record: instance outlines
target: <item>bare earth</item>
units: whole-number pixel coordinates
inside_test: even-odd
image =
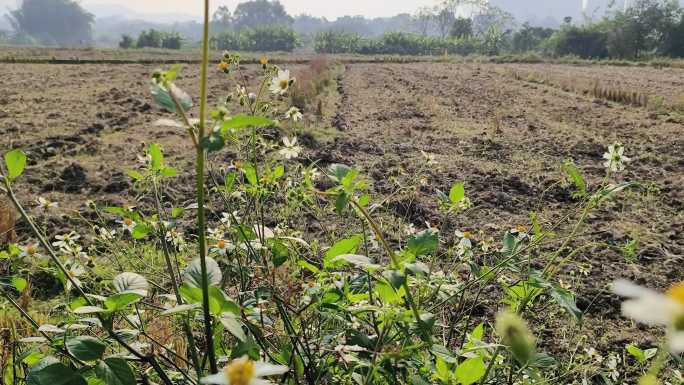
[[[578,294],[580,307],[588,313],[583,329],[563,329],[545,314],[538,314],[544,339],[568,343],[551,349],[565,352],[582,335],[602,349],[634,342],[651,345],[656,339],[619,316],[619,300],[608,291],[608,284],[618,276],[660,288],[684,279],[684,133],[682,121],[641,108],[624,106],[561,90],[557,87],[530,83],[508,75],[506,70],[535,71],[572,80],[599,78],[606,84],[617,84],[671,100],[681,97],[684,70],[677,69],[433,63],[379,64],[348,64],[340,79],[338,104],[326,123],[337,132],[334,138],[314,137],[306,142],[306,158],[323,160],[321,164],[340,163],[355,165],[372,178],[376,201],[382,201],[384,214],[402,218],[420,228],[440,220],[435,197],[436,189],[447,191],[453,182],[463,180],[476,209],[457,219],[457,226],[463,230],[482,231],[500,238],[506,230],[519,224],[528,225],[530,212],[537,212],[548,226],[573,209],[572,188],[561,181],[560,162],[571,157],[595,187],[605,175],[601,159],[607,145],[620,140],[633,160],[620,179],[639,182],[640,186],[593,215],[579,243],[598,240],[616,247],[602,248],[581,253],[565,270],[563,280]],[[171,163],[186,172],[170,190],[179,201],[190,197],[192,149],[182,130],[153,126],[158,118],[170,117],[151,104],[148,80],[156,65],[97,65],[0,64],[0,151],[22,146],[32,162],[19,190],[27,201],[42,195],[61,202],[63,208],[80,209],[87,198],[110,204],[135,200],[127,173],[150,142],[161,143]],[[233,89],[225,77],[212,74],[210,94],[215,102]],[[631,239],[639,239],[638,263],[628,262],[618,250]],[[178,85],[196,95],[198,69],[188,67]],[[426,167],[422,151],[435,156],[436,166]],[[415,178],[425,178],[418,190],[406,187],[420,185]],[[252,77],[257,68],[249,68],[245,73]]]

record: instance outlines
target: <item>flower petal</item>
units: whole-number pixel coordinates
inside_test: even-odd
[[[279,365],[274,365],[269,363],[263,362],[258,362],[254,364],[256,365],[256,370],[255,375],[258,377],[277,375],[283,374],[289,371],[289,369],[287,366]]]
[[[637,321],[652,325],[669,325],[672,321],[672,314],[670,301],[665,296],[646,296],[638,299],[630,300],[623,302],[622,307],[622,314]]]
[[[222,372],[215,374],[204,377],[201,379],[200,383],[205,384],[227,385],[229,385],[229,382],[227,376]]]
[[[652,290],[638,285],[631,282],[627,280],[618,280],[613,283],[612,290],[615,294],[625,297],[630,298],[640,298],[645,296],[660,295],[658,292]]]
[[[669,347],[672,353],[676,354],[684,352],[684,331],[672,331],[669,337]]]

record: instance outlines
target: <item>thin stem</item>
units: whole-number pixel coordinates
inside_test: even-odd
[[[497,346],[497,347],[492,357],[490,362],[487,367],[485,372],[479,384],[482,385],[486,384],[486,382],[492,369],[494,366],[499,354],[502,349],[502,346]]]
[[[181,296],[175,270],[172,261],[168,243],[164,234],[165,228],[162,228],[162,233],[160,236],[164,256],[168,272],[171,279],[172,288],[178,304],[183,304],[183,300]],[[190,326],[188,314],[183,319],[183,327],[188,343],[188,349],[198,378],[202,379],[202,368],[200,365],[197,353],[195,340]],[[155,201],[159,217],[164,221],[164,214],[161,203],[161,199],[159,187],[156,178],[153,178],[153,184]]]
[[[93,306],[91,298],[87,295],[79,283],[71,276],[66,268],[61,262],[52,248],[50,244],[19,202],[11,186],[9,180],[5,179],[5,191],[12,203],[19,212],[21,216],[27,223],[41,244],[47,251],[52,261],[85,301],[87,305]],[[105,328],[111,338],[137,358],[153,367],[155,371],[166,385],[174,385],[164,370],[153,356],[148,356],[143,354],[124,341],[121,336],[112,330],[111,326]],[[106,325],[105,319],[101,315],[97,315],[101,322]]]
[[[41,330],[39,324],[17,303],[7,292],[3,291],[3,295],[10,303],[33,327],[37,331],[51,344],[54,345],[54,341],[48,334]],[[60,347],[60,351],[65,355],[69,357],[73,360],[84,366],[88,366],[86,363],[75,357],[69,352],[66,348]]]
[[[173,91],[173,88],[169,88],[169,94],[175,106],[178,113],[182,119],[188,130],[190,136],[196,149],[200,147],[197,138],[195,134],[194,127],[189,120],[185,111],[182,105],[177,98]]]
[[[393,268],[399,268],[400,264],[395,253],[394,253],[386,240],[382,235],[382,233],[379,227],[372,218],[366,209],[354,199],[349,200],[362,214],[366,219],[372,228],[376,236],[382,243],[391,261]],[[420,327],[426,325],[421,318],[416,304],[408,284],[408,277],[403,281],[403,286],[405,290],[406,299],[417,323]],[[422,339],[429,344],[432,344],[430,332],[424,328],[421,327],[422,335]]]
[[[205,136],[207,103],[207,83],[209,60],[209,0],[204,0],[204,20],[201,76],[200,97],[200,119],[198,136],[200,145],[197,147],[196,182],[198,210],[197,221],[199,244],[199,252],[202,278],[203,308],[204,321],[206,345],[206,351],[210,367],[210,371],[213,375],[218,372],[217,362],[214,348],[212,318],[209,305],[209,286],[207,266],[206,233],[205,193],[204,182],[205,160],[206,154],[201,144]]]

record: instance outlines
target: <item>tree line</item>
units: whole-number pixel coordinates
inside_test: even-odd
[[[525,23],[519,26],[511,14],[483,0],[444,0],[439,6],[419,9],[414,15],[398,15],[392,18],[370,19],[362,17],[341,17],[334,21],[305,15],[292,17],[278,0],[252,0],[241,2],[232,10],[225,6],[219,7],[212,17],[212,46],[216,49],[248,51],[291,51],[300,48],[326,53],[436,55],[445,53],[466,55],[474,53],[488,55],[533,52],[555,56],[573,55],[583,58],[611,58],[634,59],[650,56],[684,57],[684,11],[677,0],[634,0],[627,9],[613,9],[598,21],[578,21],[568,17],[558,28],[544,28]],[[6,15],[14,31],[0,35],[0,39],[12,43],[69,46],[92,45],[94,17],[73,0],[23,0],[20,6]],[[139,36],[123,35],[118,46],[122,48],[161,48],[178,49],[184,44],[198,44],[193,38],[185,38],[178,33],[151,28],[141,31]]]

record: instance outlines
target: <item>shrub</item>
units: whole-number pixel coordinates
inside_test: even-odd
[[[183,40],[179,33],[164,33],[162,39],[161,48],[170,49],[175,49],[177,50],[181,48]]]
[[[134,40],[131,36],[127,35],[122,35],[122,39],[119,43],[119,48],[125,49],[129,49],[134,47]]]
[[[160,48],[162,44],[163,36],[162,32],[158,31],[154,29],[149,29],[151,30],[141,32],[138,38],[136,45],[137,48]]]
[[[371,55],[375,54],[396,55],[412,55],[417,56],[451,54],[467,55],[477,52],[480,46],[478,40],[474,38],[439,38],[399,32],[391,32],[374,39],[364,38],[357,34],[343,32],[327,31],[315,36],[315,49],[317,53],[328,53],[332,54],[351,53]]]
[[[291,28],[278,27],[267,27],[251,29],[246,29],[239,32],[234,32],[226,31],[212,37],[212,45],[215,49],[224,50],[253,51],[273,52],[276,51],[291,52],[299,46],[299,39],[295,32]]]
[[[599,58],[608,58],[608,48],[607,46],[608,34],[604,31],[596,27],[586,27],[566,26],[554,34],[549,40],[547,44],[548,49],[556,56],[577,56],[584,59]]]

